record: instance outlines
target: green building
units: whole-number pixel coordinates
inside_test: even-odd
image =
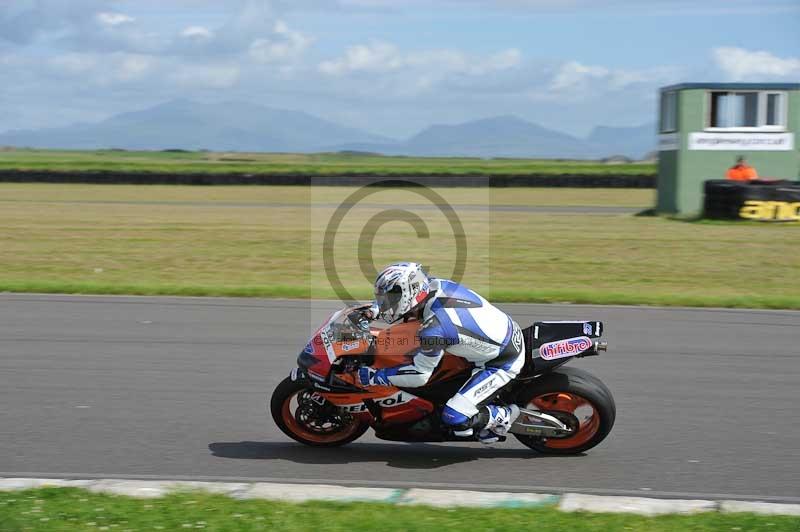
[[[762,178],[797,180],[800,175],[800,83],[686,83],[661,88],[660,94],[658,189],[657,212],[692,216],[701,213],[703,200],[703,183],[707,180],[724,178],[728,168],[734,165],[738,156],[744,156]]]

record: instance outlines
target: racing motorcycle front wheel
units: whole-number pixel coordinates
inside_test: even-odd
[[[314,447],[336,447],[352,442],[365,433],[370,428],[368,424],[349,414],[341,411],[318,394],[301,383],[286,378],[276,388],[271,397],[270,408],[273,420],[283,433],[299,442]]]
[[[546,438],[528,435],[514,434],[519,441],[530,448],[545,454],[569,455],[581,453],[598,445],[610,432],[614,424],[616,413],[616,406],[611,392],[598,378],[585,371],[574,368],[560,368],[555,371],[534,381],[517,395],[517,402],[520,406],[533,410],[537,410],[558,418],[573,430],[566,436]]]

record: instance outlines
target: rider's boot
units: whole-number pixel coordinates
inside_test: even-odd
[[[520,414],[519,407],[514,404],[507,406],[503,406],[487,405],[489,413],[489,420],[485,427],[478,433],[478,439],[481,443],[488,444],[495,443],[504,438],[513,423]]]

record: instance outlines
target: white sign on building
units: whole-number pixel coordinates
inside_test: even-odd
[[[794,133],[738,133],[694,132],[689,134],[688,145],[689,150],[739,151],[790,151],[794,149]]]
[[[680,149],[680,137],[678,133],[665,133],[659,135],[658,142],[658,151],[675,151]]]

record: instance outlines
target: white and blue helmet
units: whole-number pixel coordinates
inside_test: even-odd
[[[400,319],[409,312],[413,310],[427,298],[430,290],[430,283],[427,275],[420,264],[411,262],[401,262],[392,264],[383,269],[377,276],[374,287],[375,301],[379,308],[380,316],[388,323],[392,323]]]

